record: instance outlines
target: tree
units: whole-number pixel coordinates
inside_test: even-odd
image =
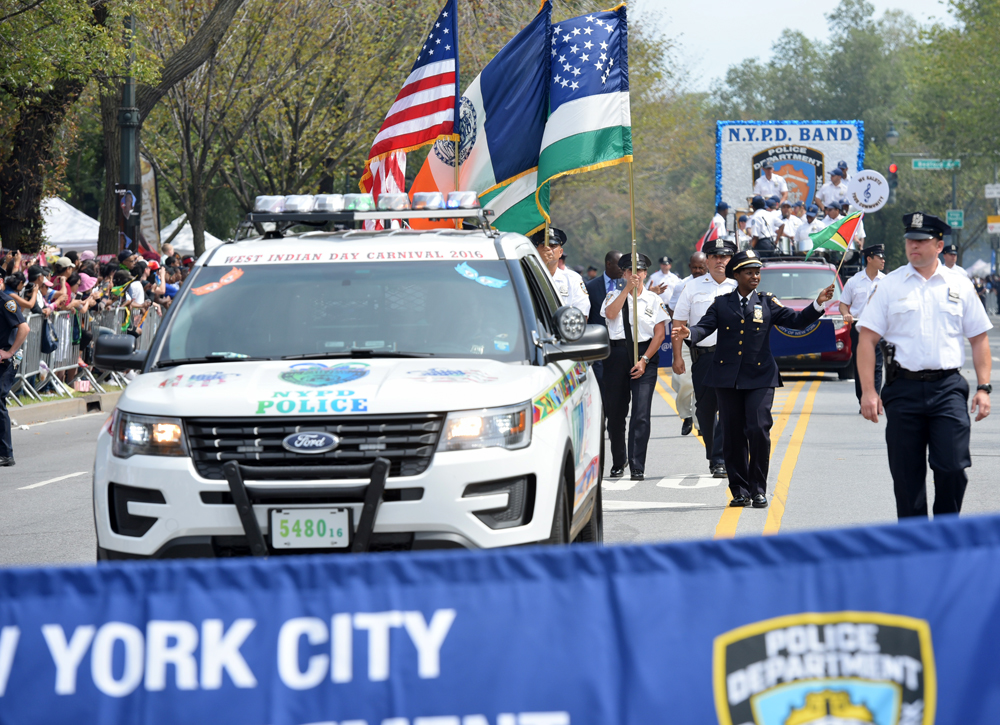
[[[162,69],[157,80],[145,83],[139,82],[136,88],[136,106],[139,111],[140,125],[137,131],[141,144],[142,124],[159,101],[178,83],[214,56],[221,41],[244,0],[215,0],[208,11],[200,16],[200,23],[190,29],[183,45],[177,46],[172,54],[162,59]],[[121,104],[123,81],[122,77],[107,73],[94,73],[100,88],[100,101],[102,124],[104,131],[105,191],[101,214],[101,226],[98,244],[101,253],[113,253],[119,250],[117,199],[114,192],[115,185],[120,179],[120,147],[121,137],[118,122],[118,111]],[[154,23],[153,27],[145,27],[140,34],[138,46],[145,47],[143,42],[158,31]],[[134,168],[139,169],[138,158]]]
[[[995,51],[1000,44],[1000,0],[954,0],[949,4],[958,25],[950,27],[938,25],[926,30],[917,53],[918,62],[912,70],[913,100],[908,112],[913,128],[925,142],[943,154],[954,156],[982,155],[995,161],[1000,155],[1000,90],[995,82],[1000,72],[1000,59]]]
[[[62,123],[96,69],[113,74],[124,68],[127,60],[120,32],[124,15],[141,10],[134,0],[109,4],[82,0],[10,0],[0,21],[0,123],[0,236],[6,247],[33,251],[42,241],[42,226],[39,206],[44,192],[58,166],[53,164],[56,137]],[[136,73],[150,76],[155,69],[140,63]]]

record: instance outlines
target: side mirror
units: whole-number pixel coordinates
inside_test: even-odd
[[[554,315],[554,323],[561,340],[567,342],[574,342],[580,339],[585,331],[587,323],[587,317],[578,309],[574,307],[566,305],[559,308]]]
[[[122,371],[129,370],[137,370],[144,367],[148,352],[143,350],[134,351],[135,339],[132,335],[108,334],[100,334],[95,341],[94,364],[97,368]]]
[[[607,328],[602,325],[591,324],[586,326],[581,336],[576,341],[545,344],[545,357],[548,362],[553,362],[563,360],[570,360],[578,362],[602,360],[610,356],[610,340]]]

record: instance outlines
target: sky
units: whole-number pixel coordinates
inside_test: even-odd
[[[629,7],[644,17],[656,20],[660,32],[678,41],[682,52],[678,54],[690,71],[690,90],[707,91],[716,79],[722,78],[729,67],[754,56],[764,61],[770,57],[771,46],[785,28],[800,30],[813,40],[829,41],[825,15],[838,5],[836,1],[787,0],[773,3],[758,3],[745,0],[632,0]],[[868,0],[875,6],[877,18],[886,10],[898,9],[907,11],[922,24],[935,20],[949,22],[946,6],[939,0]]]

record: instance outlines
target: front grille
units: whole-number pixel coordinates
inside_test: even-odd
[[[258,469],[249,480],[268,480],[267,466],[301,466],[346,465],[370,463],[380,456],[391,461],[389,477],[414,476],[424,472],[429,466],[443,425],[444,414],[421,414],[407,416],[382,416],[339,418],[253,419],[209,418],[186,420],[186,433],[193,460],[199,475],[207,479],[224,480],[222,469],[225,462],[234,461]],[[322,431],[334,434],[341,439],[336,449],[323,454],[307,455],[294,453],[283,448],[282,442],[286,436],[303,431]]]

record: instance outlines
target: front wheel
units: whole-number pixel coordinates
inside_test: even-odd
[[[553,520],[550,537],[541,543],[557,545],[568,544],[571,525],[566,493],[568,484],[565,470],[560,477],[553,516]]]
[[[590,519],[580,532],[575,540],[575,543],[592,543],[600,545],[603,544],[603,516],[602,493],[601,481],[597,481],[594,504]]]
[[[854,377],[853,367],[850,364],[842,368],[837,371],[838,376],[838,380],[843,381],[848,380],[852,380]]]

